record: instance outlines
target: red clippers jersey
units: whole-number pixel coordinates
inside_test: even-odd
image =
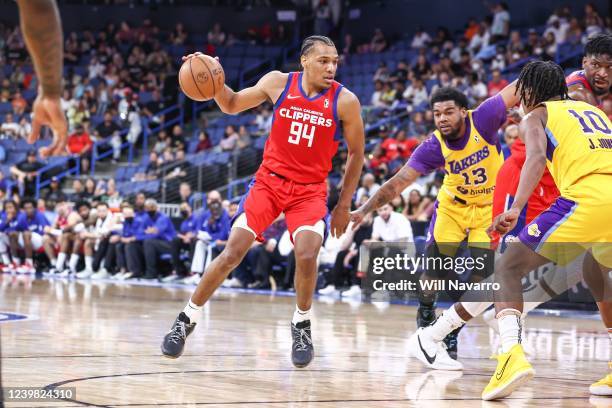
[[[331,87],[312,97],[307,97],[301,86],[302,72],[289,73],[286,86],[275,105],[271,131],[264,150],[262,166],[274,173],[300,184],[306,184],[324,182],[332,166],[332,159],[338,148],[341,128],[337,113],[337,99],[343,86],[335,80]]]

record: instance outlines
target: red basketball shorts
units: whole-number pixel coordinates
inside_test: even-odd
[[[551,206],[559,195],[559,191],[554,184],[550,175],[546,173],[536,187],[520,215],[516,227],[505,236],[504,240],[518,236],[519,232],[538,215]],[[520,180],[521,168],[516,161],[510,158],[504,162],[497,175],[496,186],[493,199],[493,219],[497,216],[508,210],[513,204]],[[494,237],[493,244],[494,249],[499,243],[499,237]]]
[[[326,182],[307,184],[296,183],[265,168],[261,167],[256,174],[240,203],[239,208],[233,219],[232,225],[242,214],[246,214],[246,225],[256,236],[256,240],[263,241],[263,233],[268,227],[280,214],[284,212],[288,229],[292,239],[298,230],[306,229],[315,231],[314,227],[320,225],[319,220],[326,224],[327,208],[327,187]],[[327,228],[323,224],[320,233],[324,234]]]

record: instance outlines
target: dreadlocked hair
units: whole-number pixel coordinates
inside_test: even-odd
[[[587,56],[606,55],[612,56],[612,34],[602,33],[591,36],[588,40],[585,46],[584,54]]]
[[[300,57],[305,55],[315,46],[317,42],[325,44],[325,45],[335,47],[334,43],[329,37],[318,35],[313,35],[304,39],[302,43],[300,53]]]
[[[556,97],[563,99],[568,99],[568,90],[566,85],[564,71],[559,65],[551,61],[532,61],[523,67],[519,75],[517,83],[517,92],[522,103],[527,106],[533,106]]]

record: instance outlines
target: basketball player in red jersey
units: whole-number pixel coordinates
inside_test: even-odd
[[[241,202],[237,213],[232,221],[232,228],[226,248],[209,266],[187,305],[179,315],[164,339],[161,348],[165,357],[178,358],[183,351],[186,338],[196,326],[204,304],[229,274],[241,261],[255,239],[261,239],[263,231],[283,212],[295,247],[296,266],[295,283],[297,306],[291,325],[293,342],[292,361],[296,367],[306,367],[315,355],[311,334],[310,311],[317,277],[316,260],[326,232],[327,198],[326,178],[342,134],[348,146],[348,158],[339,202],[332,212],[330,224],[332,234],[339,236],[346,230],[352,197],[358,182],[364,160],[364,132],[360,104],[356,96],[334,80],[338,61],[338,54],[334,44],[328,37],[312,36],[303,40],[300,57],[303,72],[282,73],[274,71],[264,75],[254,87],[235,92],[227,86],[214,99],[224,113],[233,114],[253,108],[266,101],[274,103],[273,125],[265,147],[263,161]]]

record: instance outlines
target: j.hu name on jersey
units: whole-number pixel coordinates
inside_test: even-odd
[[[282,108],[278,111],[280,116],[291,120],[313,125],[315,126],[332,127],[333,123],[333,118],[325,118],[323,112],[314,111],[297,107],[293,107],[287,108]]]
[[[490,153],[488,146],[485,146],[484,148],[458,161],[450,161],[449,164],[450,169],[453,174],[459,174],[467,168],[489,157]]]

